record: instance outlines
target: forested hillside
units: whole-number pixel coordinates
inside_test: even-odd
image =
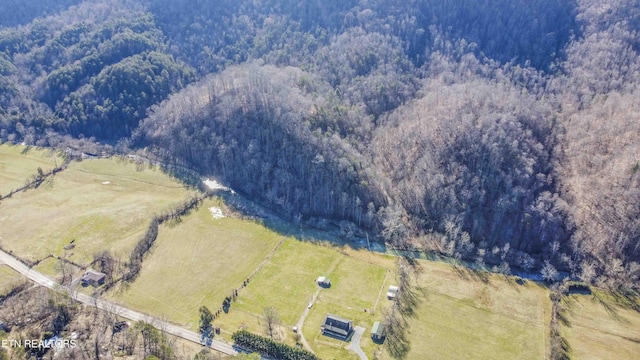
[[[288,219],[318,226],[337,226],[346,238],[368,235],[401,247],[423,247],[508,272],[515,267],[542,272],[551,281],[560,269],[586,281],[621,289],[637,288],[640,278],[640,142],[638,85],[640,81],[640,1],[489,0],[482,2],[430,0],[321,1],[259,0],[251,1],[119,0],[57,1],[55,6],[44,0],[21,6],[12,1],[2,5],[0,27],[0,139],[60,147],[81,137],[108,151],[145,151],[218,178]]]
[[[146,108],[162,100],[194,79],[194,74],[191,68],[175,60],[166,50],[162,33],[156,26],[152,15],[139,6],[114,1],[110,2],[86,2],[55,15],[37,19],[25,26],[5,29],[0,34],[0,50],[3,54],[2,84],[7,93],[14,95],[3,99],[3,137],[9,137],[12,133],[29,142],[37,141],[47,129],[74,136],[94,137],[103,140],[112,140],[128,136],[146,114]]]

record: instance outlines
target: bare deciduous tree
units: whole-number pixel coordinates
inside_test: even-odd
[[[266,333],[271,339],[275,339],[276,335],[276,330],[281,322],[280,317],[277,311],[274,307],[265,307],[263,313],[264,325]]]

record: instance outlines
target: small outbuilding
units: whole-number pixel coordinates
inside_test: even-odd
[[[371,336],[373,340],[379,342],[383,341],[384,337],[384,326],[379,322],[375,322],[372,328],[371,332]]]
[[[332,287],[331,286],[331,284],[330,279],[327,278],[323,276],[316,278],[316,283],[320,286],[326,288]]]
[[[343,340],[347,340],[351,334],[353,330],[353,321],[331,314],[327,314],[323,323],[321,327],[322,334]]]
[[[96,287],[103,285],[106,277],[106,274],[93,270],[87,270],[83,275],[81,280],[83,286],[88,286],[90,285]]]
[[[389,287],[387,293],[387,298],[390,300],[392,300],[396,298],[398,290],[399,289],[398,286],[393,286],[393,285]]]

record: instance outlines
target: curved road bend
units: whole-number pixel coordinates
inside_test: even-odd
[[[86,305],[95,307],[113,314],[127,318],[133,321],[144,321],[156,325],[161,324],[165,332],[195,343],[202,344],[201,335],[197,333],[172,324],[163,323],[158,319],[130,309],[106,300],[89,296],[78,292],[70,291],[67,288],[73,299]],[[23,263],[4,251],[0,251],[0,260],[15,270],[28,278],[34,282],[50,289],[59,289],[59,286],[50,278],[30,268]],[[216,340],[211,340],[210,348],[225,354],[234,356],[239,353],[229,344]]]
[[[354,329],[354,334],[352,338],[351,343],[346,348],[351,351],[355,352],[360,358],[362,360],[368,360],[367,356],[361,348],[360,345],[360,340],[365,331],[365,328],[358,326],[357,325]]]

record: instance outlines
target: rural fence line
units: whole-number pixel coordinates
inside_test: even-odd
[[[227,296],[224,300],[221,307],[216,310],[213,314],[214,321],[223,311],[228,312],[232,301],[236,299],[239,291],[246,287],[253,278],[264,266],[270,259],[273,255],[284,243],[285,239],[283,237],[278,244],[274,247],[258,266],[243,282],[238,288],[232,290],[231,295]]]
[[[47,178],[56,174],[66,169],[69,163],[69,160],[65,160],[63,164],[47,172],[43,172],[41,168],[38,168],[37,174],[32,175],[27,183],[21,187],[12,190],[5,195],[0,195],[0,201],[5,199],[10,198],[15,194],[26,190],[38,188]]]
[[[131,254],[127,266],[128,268],[122,277],[122,281],[131,281],[137,277],[142,267],[142,262],[147,253],[149,252],[156,240],[159,232],[159,225],[169,220],[177,220],[199,206],[205,199],[212,195],[207,193],[195,196],[185,201],[181,206],[177,208],[159,215],[154,216],[144,236],[139,240]]]

